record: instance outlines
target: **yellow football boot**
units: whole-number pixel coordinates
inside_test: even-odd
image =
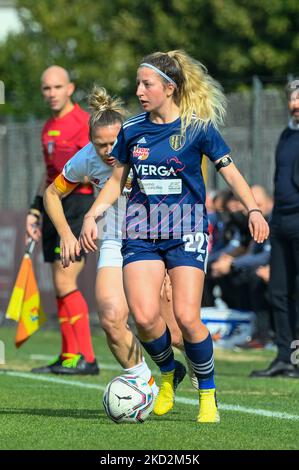
[[[197,423],[215,423],[220,422],[220,418],[217,405],[216,394],[215,389],[199,389],[199,413],[197,419]]]
[[[160,416],[165,414],[169,412],[173,408],[175,399],[175,392],[178,385],[184,378],[186,374],[186,370],[183,364],[182,365],[179,361],[175,361],[175,370],[165,373],[161,373],[161,384],[159,390],[158,396],[156,397],[153,410],[156,415]]]

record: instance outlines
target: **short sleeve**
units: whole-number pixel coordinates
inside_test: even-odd
[[[201,147],[202,153],[206,155],[213,163],[218,159],[232,152],[231,150],[225,142],[219,131],[211,124],[206,128],[208,129],[203,130],[203,135],[201,143]]]
[[[86,176],[85,159],[83,155],[82,155],[84,148],[83,149],[76,153],[65,165],[62,171],[63,176],[70,182],[72,183],[76,183],[83,182],[84,178],[85,174]]]
[[[123,128],[121,128],[113,147],[111,153],[112,156],[122,163],[129,163],[130,157],[129,148],[128,150],[127,143],[125,137]]]

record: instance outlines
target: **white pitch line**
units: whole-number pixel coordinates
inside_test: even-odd
[[[104,391],[107,386],[85,383],[81,382],[72,380],[67,380],[53,377],[37,376],[30,373],[15,372],[9,371],[0,370],[0,375],[9,375],[7,376],[22,378],[51,383],[60,384],[79,387],[87,389],[97,390]],[[294,415],[283,412],[270,411],[262,409],[257,409],[236,405],[232,405],[221,403],[219,405],[219,409],[226,411],[232,411],[250,414],[265,417],[283,419],[294,421],[299,421],[299,415]],[[192,399],[185,397],[176,397],[176,402],[183,404],[188,405],[198,406],[198,400]]]

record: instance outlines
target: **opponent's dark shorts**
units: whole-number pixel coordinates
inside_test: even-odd
[[[156,240],[138,239],[129,239],[123,240],[122,250],[123,262],[123,267],[132,262],[150,260],[159,260],[163,261],[167,270],[180,266],[192,266],[200,269],[206,273],[208,254],[208,235],[205,233],[186,234],[182,239],[172,239],[166,240],[160,239]]]
[[[94,202],[94,196],[91,194],[72,194],[72,193],[61,201],[63,206],[65,216],[72,231],[76,238],[79,237],[81,230],[84,216]],[[44,258],[45,262],[53,263],[56,260],[60,260],[60,238],[54,226],[46,213],[43,214],[42,234],[42,242]],[[82,251],[79,257],[76,258],[78,262],[85,253]]]

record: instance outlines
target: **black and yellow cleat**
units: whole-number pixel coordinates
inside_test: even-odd
[[[217,403],[216,397],[216,393],[215,389],[199,389],[199,413],[197,419],[197,423],[216,423],[220,422],[220,418]]]
[[[179,384],[184,378],[186,374],[186,369],[184,365],[178,361],[175,361],[175,370],[165,373],[161,373],[161,384],[158,395],[155,401],[154,408],[153,410],[156,415],[160,416],[165,414],[170,411],[173,407],[175,399],[175,392]]]
[[[54,374],[73,375],[99,375],[99,367],[97,363],[96,359],[92,362],[86,362],[84,355],[80,354],[76,354],[71,357],[64,360],[60,365],[56,365],[52,367],[52,371]]]

